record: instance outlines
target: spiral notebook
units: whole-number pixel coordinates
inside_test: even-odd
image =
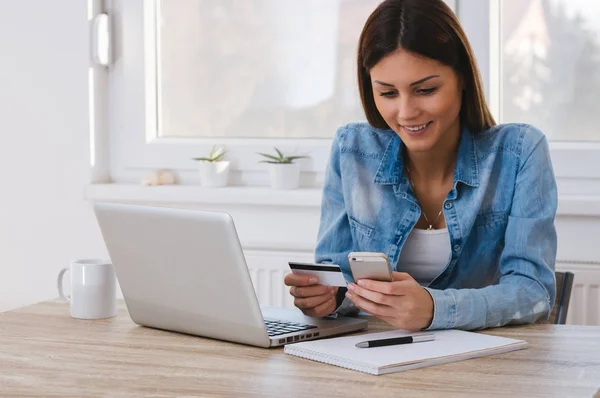
[[[342,367],[375,375],[380,375],[473,358],[503,353],[527,348],[527,344],[524,340],[520,340],[458,330],[446,330],[431,332],[436,335],[434,341],[370,348],[356,348],[355,344],[362,341],[404,336],[418,334],[401,330],[349,336],[289,344],[284,347],[284,353],[324,363]]]

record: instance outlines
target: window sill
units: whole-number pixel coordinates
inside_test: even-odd
[[[557,216],[577,216],[600,217],[600,195],[559,195],[558,200]]]
[[[133,184],[91,184],[86,187],[85,198],[94,201],[143,202],[151,202],[169,204],[183,204],[187,203],[206,204],[222,204],[273,206],[308,207],[320,207],[322,192],[320,188],[303,188],[292,190],[277,190],[267,187],[233,186],[218,188],[209,188],[193,185],[144,186]],[[560,195],[557,216],[585,216],[600,217],[600,195]]]
[[[231,186],[218,188],[209,188],[193,185],[178,185],[146,186],[134,184],[91,184],[86,187],[85,198],[94,201],[141,202],[150,202],[168,204],[182,204],[186,203],[251,205],[270,206],[315,207],[321,207],[321,188],[302,188],[291,190],[277,190],[266,187]]]

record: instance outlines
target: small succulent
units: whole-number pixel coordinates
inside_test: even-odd
[[[226,152],[223,147],[218,147],[214,146],[209,153],[209,157],[203,157],[193,158],[193,160],[207,162],[218,162],[223,160],[226,153]]]
[[[284,156],[280,150],[275,147],[275,152],[276,150],[277,155],[272,155],[264,153],[257,153],[260,155],[268,159],[269,160],[264,160],[259,162],[259,163],[282,164],[292,164],[295,160],[303,158],[307,158],[309,156]]]

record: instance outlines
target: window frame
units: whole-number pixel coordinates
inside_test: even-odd
[[[227,146],[231,163],[230,185],[268,186],[268,174],[266,165],[258,163],[261,159],[255,152],[270,151],[274,145],[286,153],[309,155],[310,159],[300,160],[301,172],[301,186],[318,187],[322,184],[332,139],[302,139],[268,138],[243,139],[235,138],[184,138],[158,137],[156,119],[158,103],[155,80],[156,74],[156,36],[155,25],[146,21],[154,21],[159,0],[129,0],[125,2],[109,2],[105,10],[115,20],[113,31],[115,62],[109,67],[107,96],[108,118],[108,145],[103,146],[109,153],[108,167],[111,181],[119,183],[137,182],[148,170],[169,169],[176,171],[180,184],[197,184],[199,178],[193,158],[207,153],[216,143]],[[494,115],[499,121],[501,92],[500,77],[500,0],[445,0],[458,15],[469,36],[477,35],[480,39],[472,43],[481,67],[487,96]],[[561,194],[576,195],[600,195],[600,142],[554,142],[550,144],[553,163]],[[484,9],[483,19],[481,6],[477,11],[470,2],[482,2]]]
[[[307,187],[319,187],[322,183],[334,132],[329,139],[245,138],[189,138],[159,137],[157,126],[158,95],[155,82],[157,74],[156,31],[155,24],[146,22],[156,20],[156,13],[160,0],[131,0],[111,3],[109,12],[122,24],[116,24],[114,29],[116,61],[111,67],[109,82],[110,132],[110,178],[116,182],[130,182],[139,180],[141,174],[158,168],[176,170],[181,184],[197,184],[198,178],[193,157],[204,156],[215,145],[224,145],[228,152],[228,158],[231,162],[230,185],[268,186],[268,171],[266,165],[258,162],[263,159],[256,152],[272,152],[274,145],[286,154],[307,155],[311,158],[298,160],[301,170],[301,185]],[[127,59],[123,59],[123,54],[127,54]],[[154,62],[144,62],[147,58]]]
[[[502,123],[502,111],[501,107],[502,91],[501,78],[502,74],[501,51],[501,0],[457,0],[457,13],[462,25],[472,27],[471,33],[466,28],[468,36],[478,36],[488,39],[472,43],[473,49],[477,57],[487,68],[482,72],[486,94],[493,116],[498,123]],[[549,146],[560,195],[600,195],[600,142],[586,141],[550,141]],[[478,10],[470,6],[472,2],[478,2],[478,6],[483,8]]]

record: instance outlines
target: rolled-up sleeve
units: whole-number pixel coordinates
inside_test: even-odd
[[[432,324],[426,329],[443,329],[452,328],[472,330],[511,324],[532,323],[542,318],[548,318],[555,300],[556,292],[556,285],[554,273],[557,247],[557,236],[554,223],[557,207],[557,188],[549,152],[548,142],[541,132],[528,125],[528,142],[524,143],[505,235],[505,245],[500,257],[499,270],[501,275],[498,284],[479,289],[451,289],[439,290],[427,288],[434,301],[434,314]]]
[[[348,270],[347,257],[352,250],[353,244],[348,216],[346,210],[343,193],[343,183],[341,174],[340,153],[340,142],[343,138],[345,128],[341,127],[337,132],[332,144],[329,160],[325,176],[322,198],[320,223],[315,252],[315,263],[329,263],[338,264],[344,270]],[[340,315],[353,315],[358,314],[358,310],[351,301],[344,297],[345,288],[341,288],[337,297],[338,304],[334,313]],[[348,279],[347,272],[345,278]]]

